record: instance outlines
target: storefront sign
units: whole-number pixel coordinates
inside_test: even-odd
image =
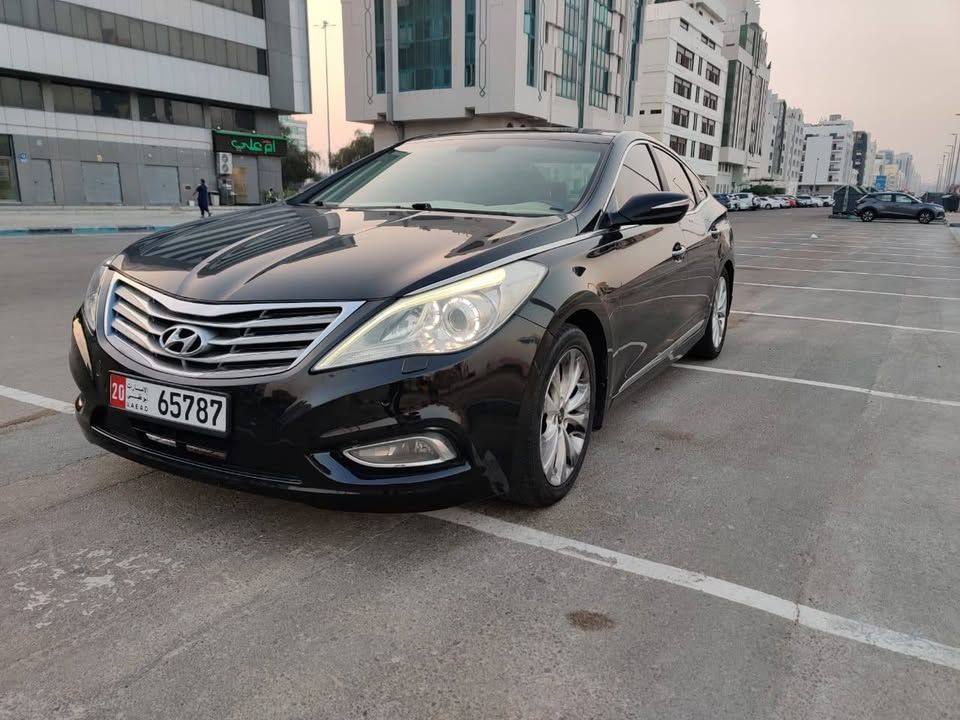
[[[287,149],[287,142],[285,138],[277,136],[227,131],[213,130],[213,141],[214,151],[219,152],[249,155],[281,157],[286,155]]]

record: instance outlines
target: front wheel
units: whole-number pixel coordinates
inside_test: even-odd
[[[931,222],[932,218],[932,213],[926,210],[922,210],[918,215],[918,221],[922,224],[927,224]]]
[[[870,209],[866,209],[861,212],[860,217],[863,222],[872,222],[876,216],[875,210]]]
[[[562,499],[572,488],[579,474],[588,447],[592,429],[594,404],[596,400],[596,373],[592,350],[586,335],[579,328],[567,325],[563,327],[543,365],[544,371],[538,375],[533,391],[522,411],[521,424],[524,433],[516,457],[507,497],[515,502],[532,507],[546,507]]]
[[[713,359],[719,356],[723,348],[728,324],[730,289],[730,277],[728,272],[725,268],[718,280],[707,321],[706,333],[691,350],[689,354],[694,357],[705,359]]]

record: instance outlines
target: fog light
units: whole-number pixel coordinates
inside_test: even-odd
[[[400,468],[425,466],[443,463],[456,458],[456,453],[448,441],[439,434],[425,433],[420,435],[410,436],[372,444],[353,447],[343,451],[348,458],[364,466],[383,468]]]

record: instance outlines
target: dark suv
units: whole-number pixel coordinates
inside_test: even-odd
[[[910,195],[899,192],[868,193],[859,200],[855,212],[864,222],[870,222],[876,218],[913,219],[925,225],[935,219],[943,219],[945,211],[942,206],[931,203],[925,203]]]

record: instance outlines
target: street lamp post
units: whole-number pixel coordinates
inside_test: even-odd
[[[325,102],[326,124],[327,146],[326,157],[328,172],[332,172],[331,161],[332,152],[331,135],[330,114],[329,85],[327,39],[327,29],[336,25],[325,20],[313,27],[319,27],[323,30],[324,62]]]
[[[949,171],[945,174],[944,191],[945,193],[953,183],[956,173],[955,168],[957,149],[958,133],[950,133],[954,139],[952,144],[948,145],[951,150],[946,168]]]
[[[952,168],[951,167],[950,179],[949,184],[952,185],[956,183],[957,170],[960,165],[960,150],[955,155]],[[960,113],[955,113],[955,117],[960,117]]]

